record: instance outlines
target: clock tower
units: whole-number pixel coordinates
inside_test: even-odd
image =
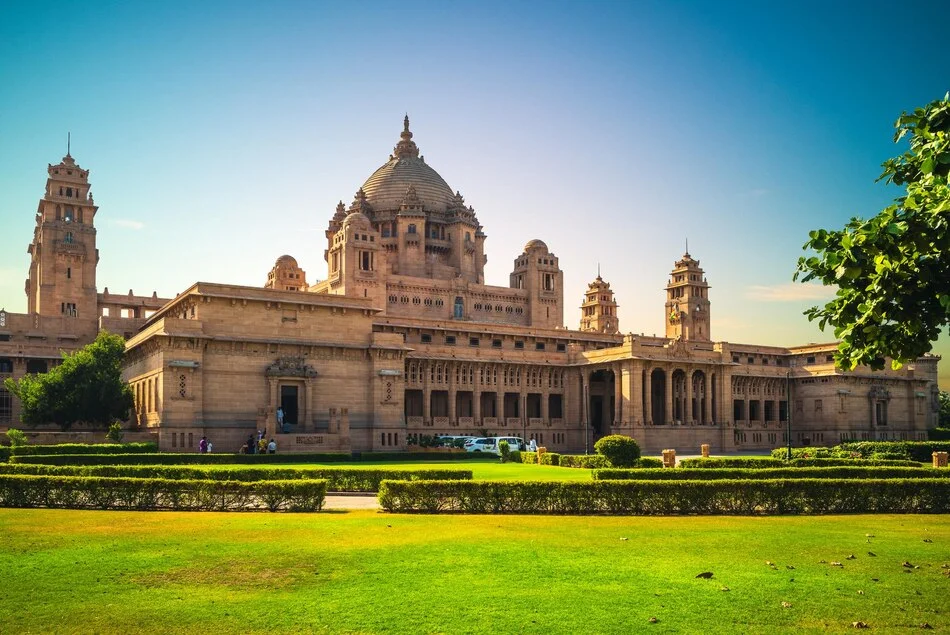
[[[680,260],[676,262],[666,289],[667,295],[665,310],[666,336],[671,339],[702,341],[710,341],[710,303],[708,297],[709,286],[704,276],[704,272],[699,266],[699,261],[693,259],[687,251]]]

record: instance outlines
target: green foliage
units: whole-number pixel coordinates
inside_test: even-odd
[[[716,515],[884,513],[950,513],[950,478],[929,479],[817,479],[641,481],[547,482],[489,481],[383,481],[378,496],[381,507],[387,511],[433,513],[456,512],[480,514],[583,514],[664,515],[709,514]]]
[[[559,466],[564,467],[591,469],[597,469],[610,467],[606,457],[598,454],[592,455],[569,455],[561,454],[559,458]]]
[[[641,453],[638,443],[632,438],[628,436],[615,434],[602,437],[594,445],[595,451],[606,458],[612,467],[632,467],[640,457]]]
[[[0,464],[0,474],[126,478],[141,478],[175,480],[205,480],[251,482],[278,480],[306,480],[321,479],[326,481],[328,490],[338,492],[377,492],[381,481],[387,479],[410,480],[472,480],[472,470],[444,469],[403,470],[355,468],[284,468],[239,466],[228,468],[211,468],[180,466],[124,466],[116,465],[94,466],[55,466],[39,464]]]
[[[941,427],[950,428],[950,392],[944,391],[939,391],[939,426]]]
[[[0,462],[5,462],[9,460],[11,449],[9,446],[0,446]]]
[[[560,454],[552,452],[546,452],[541,455],[540,462],[541,465],[545,465],[560,466]]]
[[[950,323],[950,188],[947,181],[950,170],[950,95],[901,116],[896,123],[895,142],[909,136],[909,151],[884,163],[880,179],[905,188],[904,194],[870,220],[852,219],[842,231],[813,230],[803,248],[813,250],[818,255],[799,259],[795,278],[804,281],[819,280],[826,285],[838,285],[836,297],[827,304],[806,310],[809,320],[818,320],[821,329],[830,324],[840,342],[834,360],[839,367],[851,370],[860,363],[881,370],[887,357],[895,368],[930,351],[942,327]]]
[[[320,511],[324,502],[327,483],[322,480],[263,481],[255,482],[144,478],[122,478],[24,475],[0,475],[0,507],[35,507],[81,509],[85,508],[100,509],[148,510],[159,509],[202,511],[241,511],[259,509],[297,511]]]
[[[26,434],[20,430],[13,428],[9,428],[6,433],[11,447],[17,447],[27,445],[28,441]]]
[[[12,453],[17,456],[66,454],[68,455],[85,454],[146,454],[158,452],[157,444],[150,442],[136,442],[121,444],[110,443],[100,444],[87,444],[71,443],[51,445],[32,445],[16,447]]]
[[[509,443],[507,440],[502,440],[498,442],[498,446],[500,457],[501,463],[506,463],[510,460],[511,456],[511,451]]]
[[[53,455],[50,450],[61,446],[24,446],[30,450],[23,454],[11,457],[11,462],[57,465],[217,465],[232,464],[251,465],[293,463],[353,463],[385,461],[407,463],[433,460],[434,456],[440,461],[463,461],[494,462],[496,455],[488,453],[480,455],[447,453],[434,455],[430,453],[363,453],[358,456],[340,453],[312,454],[258,454],[252,455],[217,453],[209,454],[187,453],[166,453],[134,454],[121,452],[110,455],[110,448],[119,447],[111,444],[97,446],[76,445],[73,454]],[[102,448],[89,454],[78,454],[92,447]],[[45,448],[45,451],[34,454],[33,448]],[[124,447],[137,444],[124,444]]]
[[[123,337],[101,331],[94,342],[71,354],[63,354],[63,362],[44,374],[25,376],[18,381],[8,378],[4,383],[8,390],[22,402],[22,422],[30,426],[53,423],[66,430],[76,423],[81,422],[104,427],[117,419],[126,420],[133,405],[132,389],[121,378],[121,365],[125,344]]]
[[[843,443],[839,446],[842,450],[854,453],[866,458],[875,458],[875,455],[884,455],[903,456],[917,462],[930,463],[934,452],[950,452],[950,441],[864,441]]]
[[[106,437],[109,440],[114,443],[121,443],[124,436],[123,430],[120,422],[117,421],[112,423],[109,427]]]
[[[746,457],[718,457],[714,458],[702,458],[684,459],[679,461],[678,468],[705,468],[746,468],[757,469],[791,467],[826,467],[851,465],[856,466],[892,466],[919,467],[921,462],[910,460],[877,460],[858,458],[802,458],[789,461],[782,459]]]
[[[950,470],[939,468],[875,466],[847,466],[759,468],[744,468],[666,469],[605,469],[592,471],[593,480],[704,480],[737,479],[757,480],[814,478],[855,479],[928,478],[950,478]]]
[[[934,441],[950,441],[950,427],[938,427],[928,431],[929,440]]]

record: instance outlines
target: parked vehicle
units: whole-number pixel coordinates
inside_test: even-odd
[[[486,437],[468,440],[463,447],[466,451],[474,453],[487,452],[495,454],[500,454],[498,446],[499,442],[503,440],[508,442],[510,451],[520,451],[525,449],[525,444],[522,438],[516,437]]]

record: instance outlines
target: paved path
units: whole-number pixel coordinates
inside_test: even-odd
[[[376,493],[369,495],[340,495],[328,494],[325,499],[325,503],[323,509],[328,510],[375,510],[379,509]]]

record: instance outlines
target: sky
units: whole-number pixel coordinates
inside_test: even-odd
[[[36,205],[44,190],[47,164],[60,162],[70,132],[72,156],[89,174],[98,211],[98,289],[172,297],[198,280],[262,286],[277,256],[291,253],[313,282],[326,277],[324,232],[338,201],[348,204],[367,177],[388,159],[408,112],[415,141],[429,164],[473,206],[487,236],[486,283],[505,287],[514,261],[531,238],[544,239],[564,270],[565,323],[576,329],[584,290],[599,272],[616,293],[622,332],[663,334],[666,279],[687,245],[711,283],[712,339],[781,346],[834,341],[801,313],[831,296],[828,289],[791,282],[809,230],[841,228],[852,216],[871,217],[901,193],[877,181],[883,161],[905,149],[893,142],[893,123],[901,113],[941,97],[950,89],[949,4],[942,2],[621,2],[95,2],[7,2],[0,4],[0,308],[26,311],[25,285]],[[944,335],[934,352],[950,355],[950,337]],[[950,361],[941,365],[941,384],[950,386]]]

